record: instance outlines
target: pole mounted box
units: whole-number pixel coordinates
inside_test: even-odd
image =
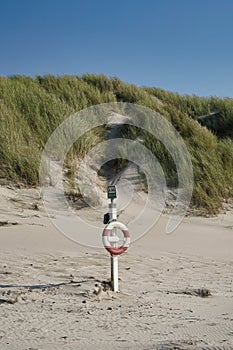
[[[113,199],[117,198],[116,190],[116,186],[114,185],[110,185],[112,186],[108,186],[107,189],[108,199]]]

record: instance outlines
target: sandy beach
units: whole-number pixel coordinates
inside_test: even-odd
[[[181,349],[233,349],[233,288],[232,279],[233,215],[231,211],[213,218],[187,217],[171,236],[164,233],[168,217],[164,214],[148,233],[133,243],[125,254],[119,257],[119,293],[114,293],[109,289],[110,259],[105,249],[92,249],[73,242],[60,233],[52,224],[44,210],[36,190],[17,189],[9,187],[1,187],[0,222],[0,350],[111,349],[156,349],[160,350]],[[91,208],[80,209],[78,215],[91,216]],[[102,226],[102,217],[96,214],[95,220]],[[101,228],[99,234],[101,240]]]

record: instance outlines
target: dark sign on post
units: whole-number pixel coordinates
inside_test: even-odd
[[[116,186],[114,185],[110,185],[112,186],[108,186],[107,190],[108,194],[108,199],[113,199],[117,198],[116,191]]]

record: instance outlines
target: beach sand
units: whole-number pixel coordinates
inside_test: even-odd
[[[0,350],[111,349],[157,349],[161,350],[180,349],[233,349],[233,261],[232,257],[233,239],[233,216],[231,211],[213,218],[193,217],[186,217],[181,224],[172,235],[165,235],[165,227],[168,219],[167,215],[163,215],[155,226],[143,237],[132,244],[125,254],[119,257],[119,293],[114,293],[109,289],[110,265],[110,257],[105,249],[95,249],[82,246],[70,240],[60,233],[52,224],[44,211],[37,191],[1,187],[0,220]],[[91,217],[92,213],[89,208],[80,210],[80,214]],[[102,216],[96,218],[102,226]],[[101,242],[101,228],[99,234]]]

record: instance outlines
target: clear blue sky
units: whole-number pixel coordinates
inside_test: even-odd
[[[7,76],[17,74],[22,74],[31,76],[49,74],[61,75],[66,74],[81,75],[85,73],[105,74],[109,76],[117,76],[124,81],[136,84],[140,86],[154,86],[182,93],[195,94],[207,96],[212,95],[233,97],[233,0],[227,0],[63,0],[0,0],[0,75]]]

